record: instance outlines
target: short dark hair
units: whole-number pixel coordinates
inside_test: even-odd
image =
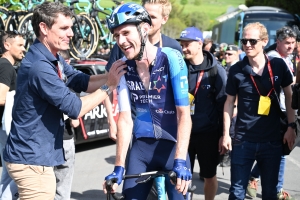
[[[25,36],[16,30],[12,30],[14,31],[1,31],[0,34],[0,39],[1,43],[0,48],[0,54],[2,54],[6,52],[8,50],[6,49],[5,49],[4,45],[5,41],[9,38],[14,38],[18,36],[24,37]]]
[[[39,31],[40,31],[39,23],[43,22],[50,28],[51,28],[59,14],[61,14],[67,17],[69,17],[73,16],[73,14],[71,10],[66,6],[59,2],[49,2],[47,1],[39,5],[34,9],[32,19],[32,26],[36,37],[39,37],[40,35]]]
[[[282,27],[283,28],[277,30],[276,33],[276,39],[280,40],[278,41],[283,41],[284,39],[289,38],[291,37],[296,39],[297,37],[297,35],[295,31],[291,28],[287,26],[286,26]]]

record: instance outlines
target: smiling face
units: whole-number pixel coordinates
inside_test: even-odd
[[[243,45],[243,49],[247,56],[250,57],[256,57],[258,54],[263,53],[263,50],[266,45],[268,42],[268,40],[264,39],[264,40],[260,38],[260,33],[259,29],[252,27],[254,28],[249,28],[245,30],[244,29],[243,35],[243,39],[253,39],[257,40],[257,43],[253,45],[248,41],[247,40],[247,44],[241,44]]]
[[[138,54],[140,50],[141,45],[141,41],[139,33],[138,33],[136,25],[132,24],[124,24],[126,25],[122,25],[114,29],[114,35],[113,35],[118,45],[124,54],[127,59],[130,60],[134,59]]]
[[[46,47],[51,51],[54,56],[57,52],[61,50],[65,50],[69,49],[69,43],[71,38],[74,34],[71,28],[73,24],[72,21],[71,17],[67,17],[59,13],[54,23],[50,29],[45,23],[41,22],[40,25],[40,29],[43,36],[43,40],[42,40]]]
[[[160,33],[160,28],[161,30],[162,25],[166,23],[168,19],[168,16],[163,16],[162,9],[162,5],[160,4],[152,4],[146,3],[144,6],[147,11],[149,14],[151,18],[152,24],[151,28],[148,34],[150,35],[148,36],[152,36],[156,34]]]
[[[191,40],[187,41],[181,40],[180,43],[184,55],[187,60],[191,60],[195,59],[200,52],[202,52],[202,42],[198,41],[193,41]]]

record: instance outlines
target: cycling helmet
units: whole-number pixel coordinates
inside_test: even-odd
[[[151,19],[147,11],[140,5],[133,3],[127,3],[117,7],[110,16],[110,17],[106,19],[108,28],[113,35],[113,33],[115,28],[125,24],[135,24],[139,33],[141,40],[141,47],[139,52],[135,59],[140,61],[142,59],[144,50],[146,44],[147,36],[143,36],[142,32],[141,31],[141,27],[138,25],[142,22],[146,22],[151,26],[152,24]]]
[[[113,30],[117,27],[126,24],[138,24],[142,22],[146,22],[147,23],[151,26],[152,25],[151,20],[151,19],[148,13],[142,6],[135,3],[127,3],[121,5],[114,9],[113,13],[106,19],[108,28],[112,34]]]

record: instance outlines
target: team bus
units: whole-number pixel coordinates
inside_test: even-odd
[[[237,44],[241,47],[240,40],[242,36],[242,31],[245,26],[249,23],[255,22],[259,22],[265,25],[268,31],[269,37],[269,41],[267,47],[272,44],[276,41],[276,30],[284,26],[288,26],[293,27],[294,25],[299,26],[299,16],[295,14],[295,15],[289,13],[285,10],[279,8],[264,6],[255,6],[247,8],[245,5],[244,9],[227,14],[223,16],[223,19],[220,19],[221,22],[213,27],[212,34],[212,38],[216,43],[220,43],[224,42],[228,44]]]

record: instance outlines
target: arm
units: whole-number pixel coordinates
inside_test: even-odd
[[[88,93],[90,93],[96,91],[98,89],[107,82],[107,74],[99,74],[97,75],[91,75],[90,78],[87,90],[85,91]]]
[[[231,150],[231,139],[229,134],[230,122],[233,115],[233,113],[235,102],[236,96],[227,95],[227,98],[224,105],[224,110],[223,121],[224,119],[223,126],[223,136],[220,138],[219,143],[219,150],[220,154],[224,154],[229,150]]]
[[[133,123],[131,116],[131,111],[123,111],[119,113],[119,117],[117,125],[118,132],[117,133],[118,137],[117,142],[117,146],[116,157],[115,166],[120,166],[125,167],[125,163],[127,152],[131,138],[132,133]]]
[[[117,126],[115,121],[113,117],[113,113],[112,104],[110,100],[110,98],[106,98],[104,102],[104,105],[106,109],[107,114],[107,118],[109,126],[109,136],[112,140],[116,141],[117,137]]]
[[[78,127],[80,124],[79,120],[77,119],[70,119],[70,126],[74,128]]]
[[[99,89],[100,85],[99,85],[98,89],[93,93],[89,95],[80,98],[82,102],[82,105],[78,118],[81,117],[88,112],[94,108],[108,97],[107,93]],[[107,81],[106,83],[109,87],[110,91],[114,90],[118,84],[121,77],[126,71],[122,70],[126,67],[125,62],[119,60],[115,62],[107,75]],[[96,85],[101,83],[101,81],[95,81],[99,83],[94,83],[93,86],[94,88]],[[89,83],[89,87],[90,89],[90,85]]]
[[[288,86],[283,88],[284,93],[285,97],[286,113],[287,113],[288,123],[296,122],[295,121],[295,111],[292,109],[291,104],[292,94],[291,85]],[[288,142],[289,147],[291,150],[295,142],[296,137],[295,130],[290,127],[289,126],[284,136],[283,141],[284,143]]]
[[[9,87],[6,85],[2,83],[0,83],[0,106],[4,106],[5,104],[7,92],[9,91]]]
[[[176,106],[177,115],[178,121],[178,125],[177,142],[175,155],[175,159],[181,159],[185,160],[186,159],[187,151],[189,143],[190,136],[191,130],[191,124],[190,110],[190,106]]]

